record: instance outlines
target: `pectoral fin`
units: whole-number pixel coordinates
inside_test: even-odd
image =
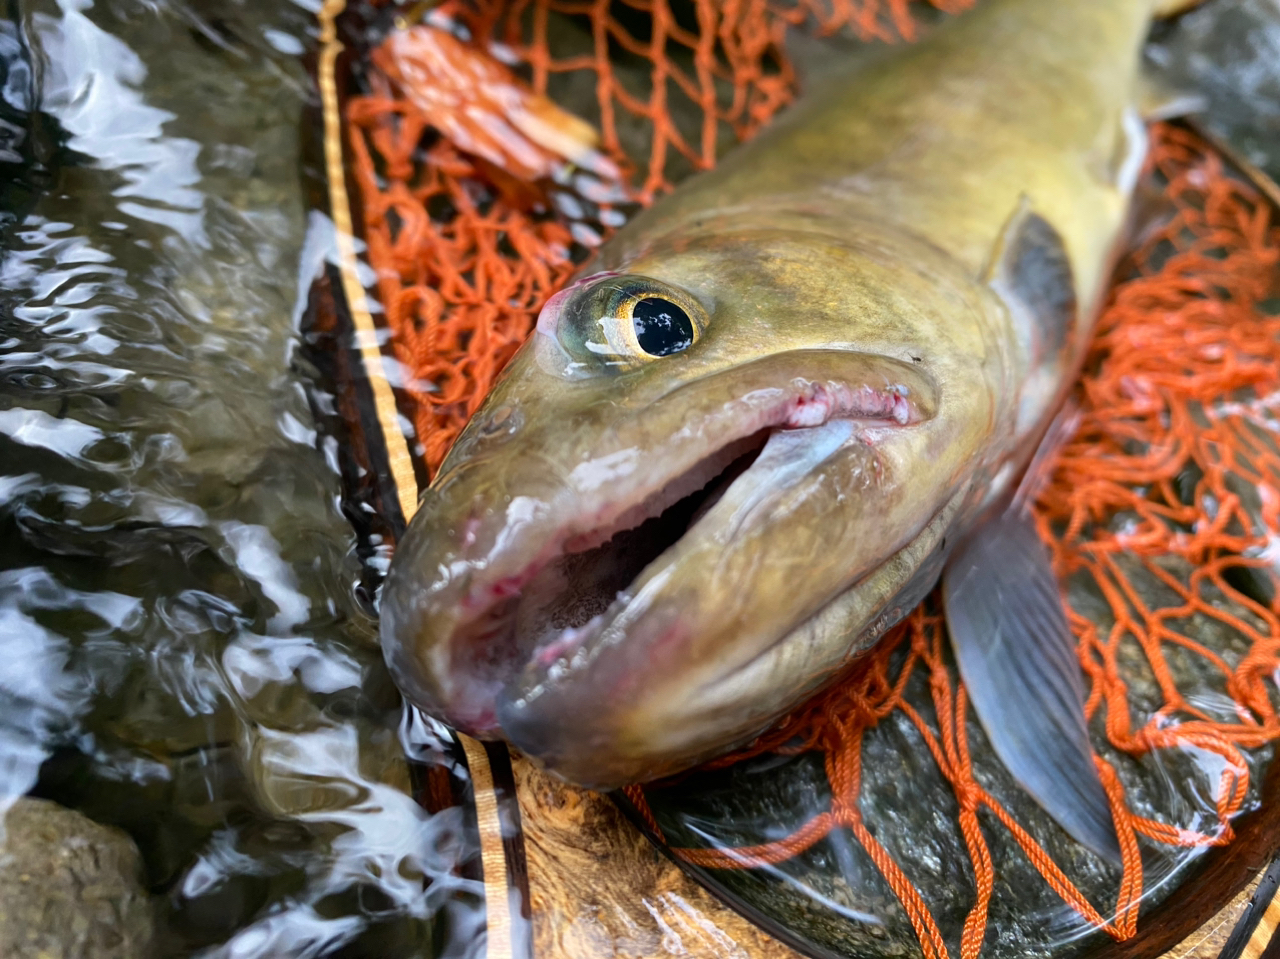
[[[984,524],[957,548],[943,576],[943,594],[948,626],[960,672],[977,715],[997,755],[1021,786],[1076,840],[1111,862],[1119,862],[1119,846],[1109,803],[1095,766],[1084,713],[1084,682],[1051,562],[1028,513],[1012,509]]]

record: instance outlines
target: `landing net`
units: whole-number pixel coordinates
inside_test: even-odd
[[[1000,822],[1063,903],[1119,940],[1134,935],[1145,876],[1138,838],[1177,847],[1225,844],[1250,792],[1248,752],[1280,737],[1275,695],[1280,653],[1276,574],[1280,560],[1280,389],[1280,234],[1275,211],[1204,142],[1179,126],[1153,130],[1147,205],[1160,211],[1121,268],[1077,394],[1081,420],[1037,500],[1037,521],[1070,597],[1093,598],[1069,612],[1089,688],[1088,713],[1114,757],[1190,748],[1219,758],[1212,827],[1136,815],[1114,763],[1097,758],[1118,827],[1125,870],[1114,902],[1091,903],[1037,839],[974,777],[964,694],[944,653],[944,627],[926,603],[831,693],[794,715],[732,762],[764,753],[821,753],[831,793],[830,806],[781,840],[738,848],[683,848],[676,852],[693,865],[730,871],[784,863],[837,830],[849,830],[900,901],[927,957],[947,957],[947,939],[914,881],[865,825],[859,805],[864,734],[896,712],[907,716],[954,792],[977,891],[959,937],[959,955],[976,957],[986,934],[996,867],[978,815]],[[664,1],[480,0],[434,10],[426,46],[374,52],[368,94],[348,101],[346,120],[368,247],[395,357],[403,365],[420,454],[432,471],[533,324],[541,305],[622,219],[766,124],[795,95],[796,77],[785,51],[788,31],[850,31],[865,39],[911,40],[925,4],[908,0],[697,0],[675,8]],[[423,96],[423,83],[456,92],[453,99],[527,121],[496,128]],[[920,675],[927,677],[933,707],[926,712],[906,700],[903,690]],[[565,42],[554,26],[561,18],[587,23],[586,42]],[[959,12],[966,0],[932,0],[939,11]],[[573,98],[584,125],[555,104]],[[645,791],[628,791],[637,808],[647,809]],[[1201,676],[1193,696],[1181,678]]]

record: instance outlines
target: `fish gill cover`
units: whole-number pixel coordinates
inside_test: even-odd
[[[928,957],[1040,948],[1098,927],[1120,941],[1138,932],[1138,903],[1166,894],[1200,848],[1230,843],[1235,816],[1256,806],[1279,727],[1276,688],[1280,643],[1276,582],[1280,548],[1280,454],[1276,391],[1280,354],[1280,230],[1273,207],[1202,139],[1180,126],[1156,126],[1141,203],[1144,227],[1121,265],[1076,396],[1079,420],[1036,499],[1037,521],[1063,583],[1090,693],[1087,705],[1101,773],[1112,801],[1123,854],[1123,872],[1083,864],[991,764],[944,645],[939,603],[928,599],[842,683],[744,752],[672,784],[627,790],[633,810],[678,857],[810,951],[839,951],[855,945],[739,875],[784,872],[811,889],[825,861],[812,853],[836,834],[851,836],[897,906],[878,913],[886,925],[907,927]],[[851,32],[864,39],[911,40],[923,19],[969,7],[965,0],[822,0],[571,2],[566,0],[477,0],[432,9],[429,25],[400,24],[372,51],[361,94],[347,100],[344,116],[366,240],[394,356],[408,373],[399,398],[431,472],[530,329],[542,304],[624,218],[759,129],[795,96],[797,81],[787,45],[803,33]],[[887,795],[869,798],[864,758],[885,753],[888,728],[951,795],[943,801],[921,786],[915,801],[936,801],[970,862],[959,882],[923,867],[893,827]],[[998,895],[1024,873],[1042,876],[1044,890],[1079,919],[1038,931],[1003,914]],[[790,815],[752,818],[736,798],[754,791]],[[560,109],[570,102],[591,127]]]

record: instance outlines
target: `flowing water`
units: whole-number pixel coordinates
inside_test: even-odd
[[[0,802],[33,792],[125,829],[138,844],[159,913],[160,955],[435,955],[468,948],[481,918],[477,889],[453,869],[474,853],[458,809],[432,818],[407,795],[400,701],[385,673],[349,524],[343,516],[333,440],[316,441],[299,325],[306,290],[329,249],[327,221],[306,211],[300,152],[301,118],[313,92],[302,54],[315,48],[315,5],[287,0],[118,0],[26,0],[0,7],[0,378]]]

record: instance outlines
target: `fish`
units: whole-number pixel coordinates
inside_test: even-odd
[[[531,334],[451,449],[396,548],[380,598],[382,648],[395,680],[411,704],[471,736],[506,740],[562,779],[598,790],[667,777],[744,745],[841,676],[941,582],[948,633],[969,698],[995,752],[1014,778],[1074,839],[1111,862],[1120,858],[1112,811],[1090,745],[1080,664],[1049,555],[1019,489],[1079,371],[1124,233],[1147,142],[1139,100],[1141,47],[1160,4],[1148,0],[985,0],[914,46],[864,64],[807,95],[760,135],[635,217],[600,248],[582,275],[546,303]]]

